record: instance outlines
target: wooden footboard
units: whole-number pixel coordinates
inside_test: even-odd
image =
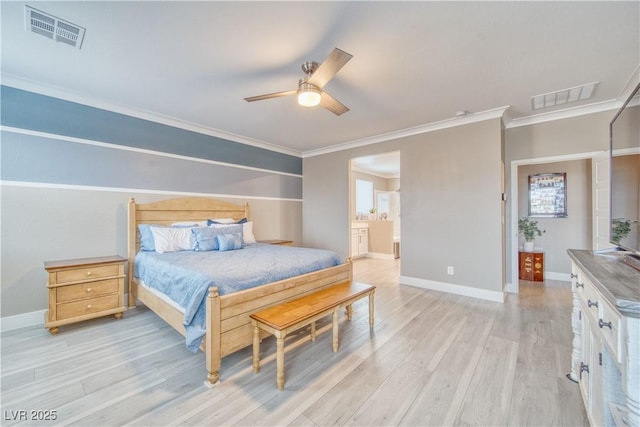
[[[253,329],[251,325],[250,314],[268,307],[292,300],[326,287],[352,279],[352,264],[349,258],[345,264],[302,275],[223,296],[219,296],[216,288],[211,288],[207,300],[207,333],[205,337],[206,360],[208,373],[206,385],[212,385],[218,382],[221,358],[253,344]]]
[[[216,287],[209,288],[206,304],[207,331],[200,348],[206,353],[207,378],[204,384],[211,386],[219,381],[221,361],[223,357],[253,344],[253,332],[249,315],[254,312],[303,296],[322,288],[348,280],[352,280],[352,261],[348,259],[344,264],[227,295],[220,296]],[[248,216],[248,204],[240,206],[217,200],[201,198],[181,198],[141,205],[130,199],[129,204],[128,244],[129,256],[129,307],[134,308],[138,299],[184,336],[186,332],[182,322],[183,314],[178,310],[147,289],[139,285],[133,276],[133,265],[135,256],[139,248],[139,239],[137,229],[138,223],[153,223],[166,225],[180,221],[200,221],[212,218],[230,218],[239,219]]]

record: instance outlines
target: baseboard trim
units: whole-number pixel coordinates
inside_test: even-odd
[[[367,254],[367,257],[377,259],[382,259],[391,260],[395,259],[395,257],[393,253],[375,253],[371,252]]]
[[[519,284],[507,283],[505,289],[507,293],[519,294]]]
[[[504,292],[492,291],[465,286],[411,277],[405,276],[400,276],[400,284],[449,293],[466,296],[496,302],[504,303],[505,296]]]
[[[565,273],[551,272],[546,271],[544,274],[545,274],[545,279],[562,281],[571,282],[571,277],[569,273]]]
[[[44,328],[44,317],[46,310],[36,311],[10,316],[0,318],[0,332],[5,332],[26,327],[41,325]]]

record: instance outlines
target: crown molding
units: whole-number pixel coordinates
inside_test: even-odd
[[[303,158],[316,156],[373,144],[406,137],[430,132],[459,126],[502,117],[509,106],[505,106],[477,113],[470,113],[462,117],[457,117],[404,129],[355,140],[319,149],[306,151],[301,154]]]
[[[173,117],[154,112],[116,104],[87,96],[58,87],[45,84],[3,72],[0,76],[0,84],[7,86],[84,105],[166,125],[206,135],[289,155],[301,158],[301,152],[229,132],[204,126]]]

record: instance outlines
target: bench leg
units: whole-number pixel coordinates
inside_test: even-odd
[[[352,314],[353,312],[352,305],[350,304],[346,306],[346,319],[348,320],[352,320]]]
[[[339,310],[337,307],[333,312],[333,320],[332,324],[333,328],[333,351],[336,352],[338,351],[339,343],[338,335],[339,331],[338,326],[338,314]]]
[[[253,341],[253,372],[258,373],[260,369],[260,359],[259,355],[260,343],[260,329],[255,321],[253,321],[254,332]]]
[[[369,296],[369,320],[370,328],[374,328],[374,293],[370,293]]]
[[[277,372],[277,387],[279,390],[283,390],[285,381],[284,368],[284,341],[285,335],[277,334],[276,352]]]
[[[311,330],[310,334],[311,338],[311,341],[314,342],[316,338],[316,323],[315,321],[311,323]]]

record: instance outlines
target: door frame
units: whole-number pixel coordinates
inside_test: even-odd
[[[509,196],[510,202],[510,224],[509,237],[511,246],[508,255],[507,263],[511,266],[511,274],[505,290],[510,293],[519,293],[518,260],[518,239],[519,235],[518,230],[518,166],[578,160],[591,160],[596,157],[601,155],[609,150],[581,153],[535,158],[512,160],[510,166],[510,192]],[[595,210],[592,199],[592,212]]]

